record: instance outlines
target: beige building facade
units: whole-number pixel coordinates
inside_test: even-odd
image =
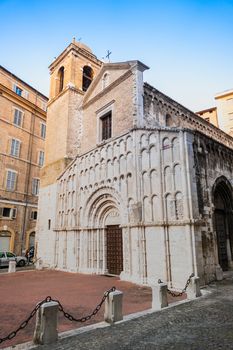
[[[197,112],[197,114],[203,118],[207,121],[219,128],[229,135],[233,136],[233,90],[228,90],[221,93],[219,93],[215,95],[216,107],[214,107]]]
[[[0,251],[6,250],[20,254],[35,244],[35,229],[37,217],[37,209],[40,179],[40,170],[44,162],[44,147],[46,131],[46,121],[47,97],[42,94],[0,65]]]
[[[121,279],[143,284],[155,283],[159,278],[176,287],[183,287],[188,276],[193,272],[200,277],[203,284],[221,277],[222,271],[231,267],[233,258],[232,204],[233,154],[233,140],[230,136],[143,81],[143,72],[149,68],[138,60],[118,63],[104,63],[98,60],[86,45],[72,42],[51,65],[51,96],[48,106],[45,166],[42,170],[41,186],[36,240],[38,248],[38,256],[43,262],[44,267],[82,273],[119,275]],[[51,150],[52,145],[57,152]]]

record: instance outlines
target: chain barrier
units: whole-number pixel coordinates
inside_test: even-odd
[[[89,320],[95,315],[97,314],[101,307],[104,302],[110,293],[116,290],[116,289],[117,288],[113,287],[111,289],[107,290],[104,294],[102,299],[98,305],[96,307],[91,314],[84,317],[79,318],[79,319],[64,311],[64,309],[60,302],[57,300],[52,299],[51,296],[47,296],[45,299],[38,303],[34,309],[31,312],[27,319],[21,323],[19,327],[14,331],[10,332],[6,337],[0,338],[0,344],[4,342],[5,341],[13,339],[17,334],[18,332],[26,327],[30,321],[35,315],[36,313],[43,304],[49,302],[53,301],[58,303],[58,305],[59,311],[63,313],[64,317],[65,317],[71,321],[81,322],[85,322]]]
[[[184,288],[183,288],[181,292],[176,292],[171,290],[167,288],[167,293],[171,295],[173,297],[177,297],[181,296],[186,292],[187,288],[189,285],[191,281],[191,278],[194,277],[194,273],[192,273],[188,278]],[[158,283],[163,283],[161,279],[160,280],[159,278]]]
[[[63,306],[61,304],[58,300],[55,300],[51,299],[51,301],[57,302],[59,306],[59,311],[63,313],[64,317],[70,320],[70,321],[81,322],[81,323],[85,322],[89,320],[95,315],[97,314],[101,307],[104,302],[110,293],[116,290],[115,286],[114,288],[113,286],[112,288],[105,292],[101,301],[100,302],[92,312],[92,313],[86,316],[80,318],[76,318],[64,310]]]

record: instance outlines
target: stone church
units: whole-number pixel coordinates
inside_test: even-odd
[[[87,46],[74,40],[55,60],[50,66],[51,82],[48,109],[45,154],[45,165],[42,170],[39,200],[39,214],[36,239],[37,257],[42,259],[43,267],[81,273],[119,275],[121,279],[141,284],[151,284],[160,278],[175,287],[183,287],[188,276],[193,272],[200,277],[202,285],[222,276],[222,271],[233,267],[233,190],[233,138],[148,84],[143,81],[143,73],[148,67],[139,61],[104,63],[98,59]]]

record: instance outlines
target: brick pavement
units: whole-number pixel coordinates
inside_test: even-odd
[[[0,337],[4,337],[18,326],[28,315],[35,306],[37,302],[42,300],[49,295],[61,302],[66,310],[78,317],[86,315],[90,313],[101,299],[105,291],[113,286],[124,292],[123,307],[123,313],[124,315],[151,308],[151,289],[149,288],[122,281],[115,277],[109,277],[97,275],[86,275],[47,270],[47,271],[22,271],[11,274],[0,274],[0,308],[1,312]],[[32,339],[35,321],[34,318],[26,328],[22,331],[11,341],[7,341],[0,345],[0,348],[24,342]],[[59,332],[68,330],[83,326],[83,324],[79,324],[68,321],[59,313]],[[102,308],[99,313],[84,325],[103,321],[104,308]]]
[[[72,337],[60,340],[56,344],[47,346],[38,346],[33,350],[68,350],[72,349],[87,350],[91,349],[100,350],[132,350],[130,349],[139,350],[183,350],[204,350],[209,349],[213,350],[220,349],[224,350],[233,349],[233,278],[231,274],[229,278],[217,283],[211,284],[207,289],[212,292],[203,297],[191,302],[181,304],[173,308],[168,308],[158,312],[123,323],[120,323],[110,327],[95,330]]]

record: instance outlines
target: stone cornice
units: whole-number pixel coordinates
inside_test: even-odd
[[[208,122],[196,114],[180,104],[158,90],[151,86],[147,83],[144,83],[144,90],[145,94],[154,98],[161,107],[169,109],[178,116],[179,116],[190,124],[190,130],[196,130],[219,142],[232,149],[233,149],[233,138],[220,129],[213,125]],[[189,128],[186,124],[183,128]]]

